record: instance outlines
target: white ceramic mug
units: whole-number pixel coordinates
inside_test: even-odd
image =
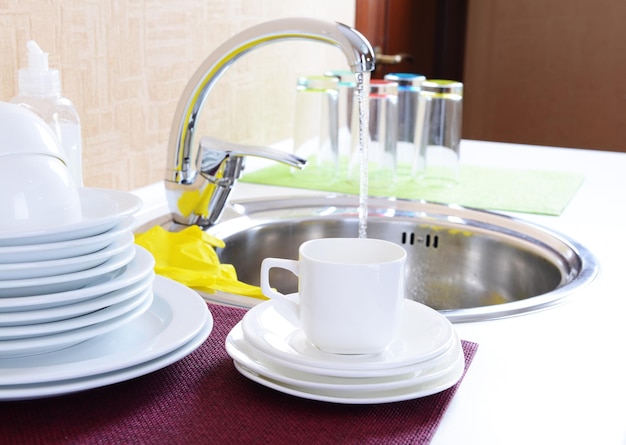
[[[325,352],[344,354],[371,354],[383,352],[392,341],[399,328],[404,292],[404,268],[406,253],[402,247],[387,241],[363,238],[325,238],[304,242],[299,249],[299,260],[267,258],[261,264],[261,287],[265,296],[291,306],[296,310],[304,333],[313,344]],[[269,280],[269,273],[272,268],[284,268],[298,276],[298,294],[284,295],[272,289]]]

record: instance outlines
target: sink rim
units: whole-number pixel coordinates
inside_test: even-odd
[[[460,206],[455,204],[441,204],[424,201],[387,198],[368,198],[368,218],[391,217],[408,218],[427,215],[435,222],[442,221],[449,225],[461,225],[478,231],[490,231],[525,241],[541,250],[552,252],[551,258],[561,258],[561,263],[556,267],[567,266],[565,282],[552,291],[523,299],[493,305],[465,308],[438,310],[454,323],[482,321],[505,318],[541,311],[564,303],[573,292],[591,283],[599,273],[599,264],[595,256],[585,246],[566,235],[533,222],[491,211]],[[208,228],[207,232],[220,238],[225,238],[232,234],[265,223],[278,220],[314,219],[347,214],[358,217],[358,197],[352,195],[327,194],[299,196],[293,195],[235,200],[228,205],[221,221],[213,227]],[[313,208],[324,208],[321,212],[313,213],[304,211]]]

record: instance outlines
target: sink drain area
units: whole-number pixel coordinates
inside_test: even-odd
[[[431,247],[435,249],[439,248],[439,239],[438,235],[427,234],[424,236],[418,236],[413,232],[402,232],[400,244],[404,246],[408,245],[411,246],[418,245],[422,245],[426,247]]]

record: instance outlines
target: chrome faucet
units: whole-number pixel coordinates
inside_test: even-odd
[[[248,29],[232,37],[215,50],[199,67],[188,83],[178,104],[174,117],[169,143],[165,184],[168,202],[175,222],[185,225],[211,226],[217,222],[223,210],[230,192],[243,170],[246,156],[253,156],[267,158],[299,168],[304,167],[306,161],[294,155],[275,149],[234,144],[205,137],[198,144],[195,140],[195,134],[197,119],[209,93],[219,78],[239,57],[260,46],[281,40],[294,39],[311,40],[336,46],[344,53],[353,72],[373,71],[375,63],[374,52],[369,42],[357,31],[343,24],[307,18],[291,18],[267,22]]]

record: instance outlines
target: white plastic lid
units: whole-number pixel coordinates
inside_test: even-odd
[[[18,84],[19,94],[26,96],[47,97],[59,95],[61,91],[60,76],[58,69],[49,69],[48,64],[48,53],[43,52],[34,40],[29,40],[26,45],[28,52],[28,68],[23,68],[18,71]]]

